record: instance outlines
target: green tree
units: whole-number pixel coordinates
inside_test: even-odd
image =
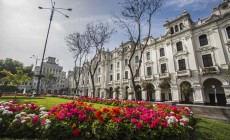
[[[180,87],[181,89],[181,96],[183,94],[185,98],[185,102],[188,103],[190,102],[189,95],[193,92],[193,88],[192,88],[190,83],[188,82],[183,82]]]
[[[23,63],[20,62],[16,60],[14,60],[10,58],[6,58],[5,60],[1,59],[0,60],[0,78],[3,82],[2,78],[9,76],[10,75],[5,74],[7,73],[6,71],[10,72],[12,74],[17,74],[18,70],[17,69],[23,70],[22,71],[22,73],[28,74],[27,77],[28,75],[31,79],[33,76],[33,70],[32,72],[33,65],[24,67]],[[10,82],[6,80],[7,78],[4,79],[7,81],[3,83],[5,84],[3,85],[8,86],[6,85]],[[4,72],[2,71],[7,70]]]
[[[18,87],[20,84],[30,81],[31,79],[26,72],[25,74],[22,69],[16,68],[16,73],[14,74],[9,71],[4,69],[4,70],[0,72],[1,73],[5,75],[6,76],[0,79],[5,83],[10,83],[14,86]],[[16,99],[16,95],[15,93],[15,97]],[[16,94],[16,91],[15,92]]]

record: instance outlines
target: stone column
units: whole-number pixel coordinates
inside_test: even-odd
[[[113,91],[113,99],[117,98],[117,94],[116,91]]]
[[[197,104],[204,104],[205,100],[204,92],[202,88],[202,86],[198,85],[200,86],[194,86],[192,87],[194,91],[193,94],[194,103]]]
[[[230,85],[224,85],[222,86],[224,89],[226,100],[226,106],[230,106]]]
[[[129,88],[128,91],[128,100],[130,100],[134,99],[134,91],[133,88]],[[133,94],[129,94],[129,93],[133,93]]]
[[[159,88],[157,88],[155,92],[156,100],[157,101],[161,101],[161,89]]]
[[[146,90],[142,90],[142,100],[148,101],[147,100],[147,91]]]
[[[180,92],[178,87],[176,86],[172,86],[171,89],[172,101],[175,102],[179,103],[181,99],[180,98]]]
[[[123,89],[120,88],[119,91],[118,99],[121,99],[119,100],[123,99]]]

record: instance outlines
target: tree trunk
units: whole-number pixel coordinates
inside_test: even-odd
[[[134,82],[135,77],[132,77],[131,80],[134,91],[134,99],[137,100],[137,97],[136,99],[137,96],[136,97],[137,94],[137,89],[135,87],[135,80]]]
[[[92,95],[93,93],[93,99],[95,96],[95,87],[94,78],[93,77],[95,76],[91,76],[91,79],[93,91]]]

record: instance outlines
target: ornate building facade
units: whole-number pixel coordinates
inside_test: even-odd
[[[123,43],[112,51],[103,51],[102,55],[102,59],[95,75],[96,97],[109,98],[134,99],[133,88],[137,88],[139,92],[135,97],[139,100],[168,101],[180,102],[187,101],[197,104],[206,104],[230,105],[230,91],[229,74],[227,74],[230,57],[230,0],[224,0],[218,7],[214,8],[212,13],[209,17],[193,22],[190,16],[190,14],[185,11],[182,15],[170,21],[166,21],[164,25],[166,33],[158,38],[151,38],[142,58],[142,63],[138,77],[135,77],[136,87],[132,87],[128,65],[128,60],[132,46],[130,41]],[[81,95],[92,96],[92,88],[90,78],[86,69],[80,78],[80,83]],[[140,52],[137,49],[132,64],[134,71],[136,66],[139,61]],[[143,87],[144,83],[152,84],[152,89],[147,90]]]
[[[46,62],[43,63],[43,67],[42,72],[43,75],[50,74],[52,74],[55,79],[56,80],[51,81],[47,81],[49,82],[43,80],[44,78],[41,79],[41,83],[40,88],[41,92],[56,93],[67,92],[66,90],[63,90],[68,87],[67,79],[66,76],[66,72],[63,71],[63,67],[58,65],[56,59],[57,58],[52,57],[48,57]],[[26,90],[33,90],[35,91],[37,87],[38,77],[37,79],[36,75],[39,75],[40,67],[41,66],[35,66],[34,72],[34,76],[35,75],[31,81],[26,84],[22,85],[20,85],[19,89],[23,89],[26,88]],[[65,94],[67,93],[63,93]]]

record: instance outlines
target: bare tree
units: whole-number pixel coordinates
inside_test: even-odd
[[[125,0],[123,1],[125,2],[121,3],[122,7],[121,16],[114,16],[114,20],[116,24],[122,28],[127,33],[132,45],[130,51],[129,63],[128,65],[131,75],[131,80],[132,84],[135,94],[135,100],[136,98],[137,89],[135,87],[135,83],[134,79],[136,78],[139,73],[142,62],[142,60],[143,54],[151,38],[152,20],[153,15],[157,12],[162,5],[163,4],[163,0]],[[140,52],[139,62],[137,68],[138,69],[132,70],[133,67],[131,62],[137,50],[141,51]],[[145,40],[142,42],[140,41]]]
[[[110,38],[114,31],[114,29],[111,29],[108,23],[102,23],[101,21],[97,21],[97,22],[95,25],[93,22],[88,24],[87,23],[85,35],[89,44],[90,44],[90,53],[92,54],[93,58],[89,61],[88,66],[87,65],[89,71],[90,77],[92,83],[93,93],[93,97],[95,97],[95,86],[94,77],[99,64],[101,60],[102,50],[104,45],[109,42]]]
[[[83,65],[86,61],[86,58],[88,54],[89,48],[89,42],[88,42],[86,37],[83,33],[83,35],[77,32],[76,33],[70,34],[65,38],[67,45],[68,47],[69,45],[69,51],[73,53],[74,57],[74,64],[75,66],[73,71],[73,75],[75,83],[75,86],[74,93],[78,93],[79,90],[78,89],[80,81],[80,77],[82,73],[84,68],[83,69]]]

